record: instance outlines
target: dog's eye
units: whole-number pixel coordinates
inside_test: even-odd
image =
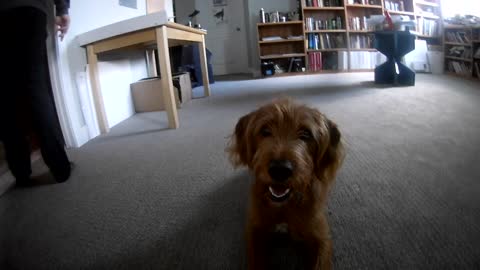
[[[299,138],[304,141],[308,141],[312,139],[313,137],[312,133],[308,130],[306,129],[299,131]]]
[[[263,137],[268,137],[272,135],[271,130],[269,128],[265,127],[263,127],[260,131],[260,135]]]

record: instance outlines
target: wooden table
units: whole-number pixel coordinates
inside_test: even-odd
[[[169,128],[175,129],[179,127],[179,122],[175,99],[170,62],[169,47],[174,46],[192,43],[198,43],[199,47],[201,66],[205,96],[210,96],[210,91],[206,56],[205,41],[205,31],[170,22],[163,23],[123,34],[112,36],[108,36],[111,31],[103,32],[100,38],[92,42],[87,38],[85,42],[80,41],[80,45],[87,48],[87,58],[89,67],[91,87],[98,121],[101,133],[107,133],[109,128],[99,82],[98,61],[98,54],[118,50],[133,48],[144,48],[149,46],[156,45],[158,49],[161,81],[163,98],[168,118],[168,124]]]

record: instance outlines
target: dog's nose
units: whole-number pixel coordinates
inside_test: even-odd
[[[271,177],[274,181],[283,182],[285,182],[293,173],[293,165],[290,161],[286,160],[272,160],[269,165],[269,169],[268,172]]]

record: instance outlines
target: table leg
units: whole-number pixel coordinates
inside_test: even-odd
[[[179,127],[178,113],[175,100],[170,63],[167,32],[167,26],[156,27],[156,35],[159,58],[160,71],[161,79],[162,91],[164,103],[168,118],[169,128],[175,129]]]
[[[108,121],[106,115],[103,98],[101,91],[99,80],[98,65],[97,63],[98,61],[96,53],[95,54],[93,45],[89,45],[87,48],[87,56],[89,68],[90,82],[94,101],[96,113],[100,131],[103,134],[109,132],[109,128]]]
[[[199,44],[199,51],[200,55],[201,67],[203,82],[204,92],[204,96],[206,97],[210,96],[210,89],[208,71],[207,61],[205,43],[205,38],[203,34],[202,36],[202,40]]]

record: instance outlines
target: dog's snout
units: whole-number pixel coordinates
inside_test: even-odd
[[[283,182],[284,182],[293,175],[293,165],[290,161],[286,160],[272,160],[269,165],[269,169],[268,172],[271,177],[274,181]]]

